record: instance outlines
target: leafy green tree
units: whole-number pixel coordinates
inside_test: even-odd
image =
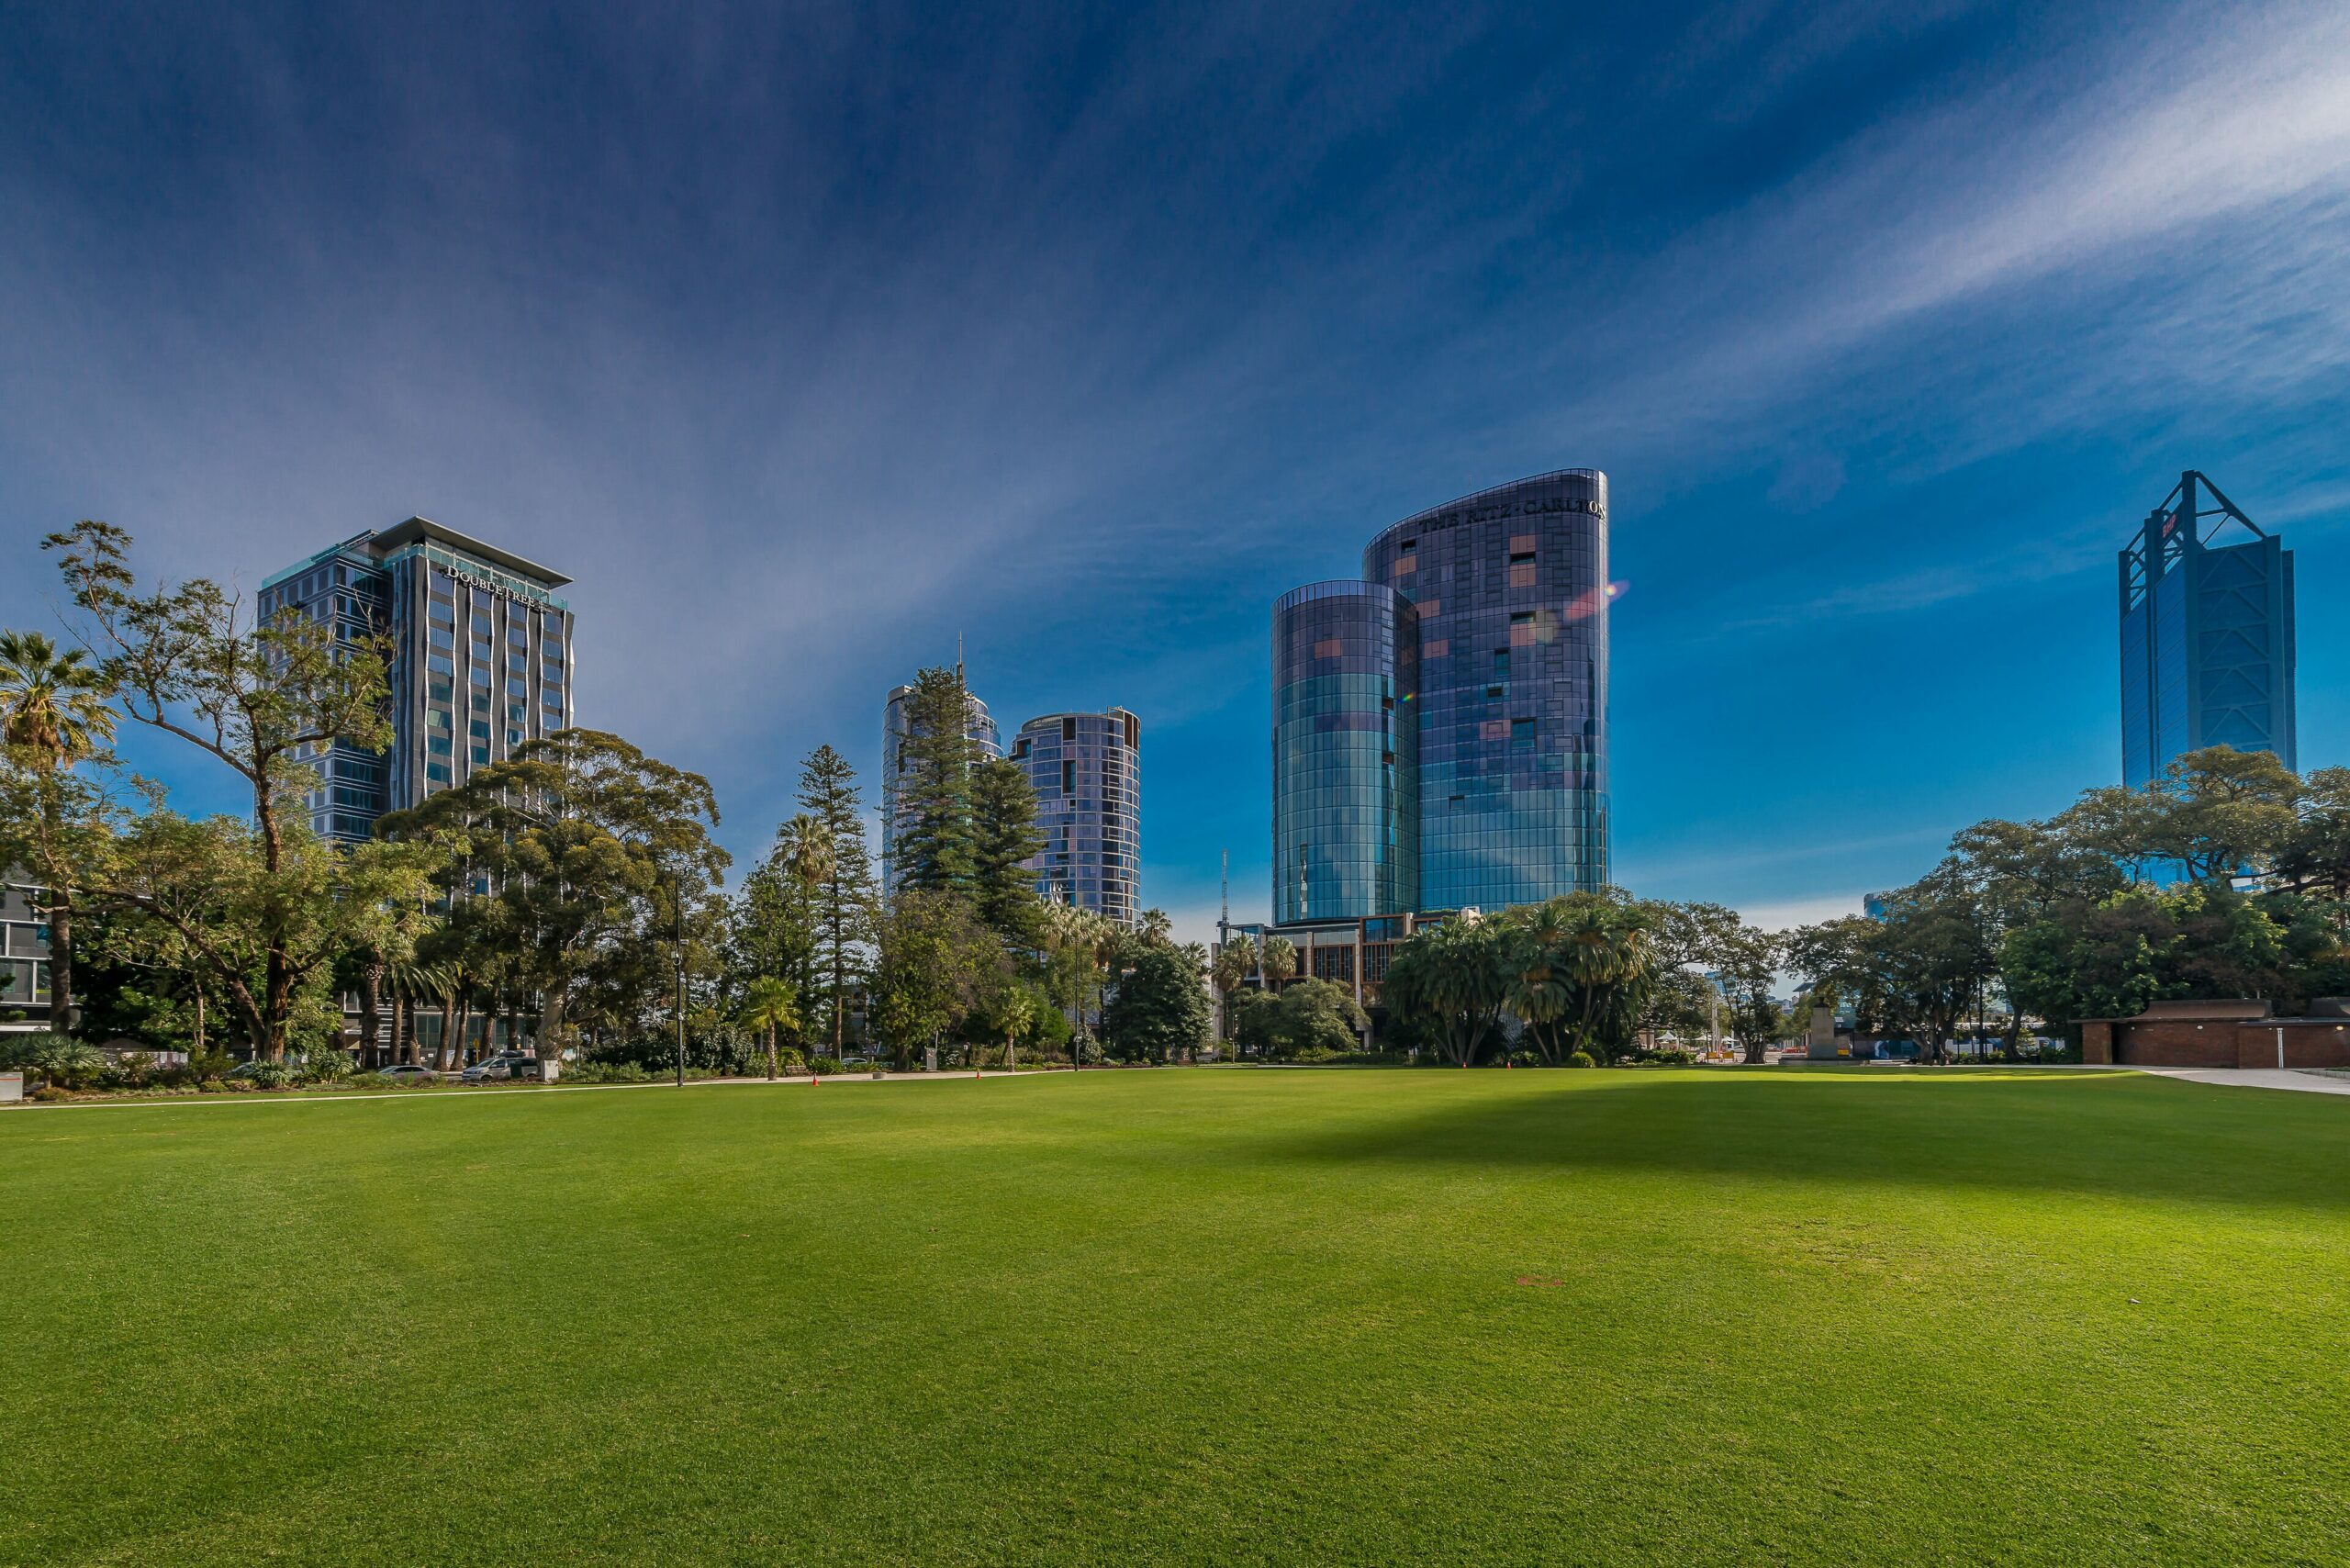
[[[2277,849],[2274,867],[2277,886],[2306,897],[2323,909],[2335,934],[2350,931],[2350,767],[2327,767],[2312,771],[2303,778],[2300,810],[2295,823]]]
[[[1383,995],[1388,1008],[1417,1021],[1439,1040],[1447,1056],[1463,1069],[1474,1063],[1495,1027],[1508,992],[1508,977],[1503,951],[1505,933],[1494,924],[1456,917],[1432,928],[1423,928],[1398,947],[1392,960]]]
[[[2167,765],[2163,778],[2142,789],[2113,785],[2087,791],[2061,820],[2075,846],[2141,868],[2168,860],[2195,879],[2214,879],[2263,870],[2292,840],[2297,825],[2300,781],[2270,752],[2240,752],[2222,745],[2185,753]]]
[[[1783,948],[1784,961],[1805,977],[1809,991],[1823,999],[1852,998],[1863,1030],[1915,1036],[1925,1062],[1948,1060],[1947,1045],[1995,969],[1983,924],[1963,890],[1945,879],[1930,879],[1888,896],[1883,921],[1849,917],[1793,932]]]
[[[390,930],[430,898],[444,854],[438,843],[368,844],[341,849],[316,837],[299,818],[280,823],[274,836],[232,817],[194,822],[160,808],[134,820],[118,837],[105,884],[87,891],[93,905],[111,914],[137,914],[150,960],[186,962],[203,968],[224,998],[231,1019],[255,1054],[280,1060],[297,1037],[339,1035],[342,1017],[330,983],[335,959],[359,946],[391,940]]]
[[[7,749],[11,789],[21,784],[31,801],[11,857],[41,879],[40,906],[49,927],[50,1030],[60,1036],[71,1032],[74,992],[73,944],[74,895],[88,857],[101,847],[87,836],[97,822],[87,792],[68,788],[57,776],[79,764],[105,756],[116,727],[105,675],[81,648],[62,649],[39,632],[0,632],[0,745]]]
[[[1104,1014],[1104,1032],[1109,1043],[1130,1060],[1169,1060],[1176,1052],[1200,1045],[1211,1036],[1214,1013],[1193,958],[1168,943],[1138,940],[1130,945],[1113,1000]]]
[[[1035,892],[1034,875],[1024,864],[1041,851],[1046,842],[1036,827],[1037,799],[1024,768],[1006,759],[978,760],[972,772],[973,866],[972,894],[981,919],[1012,944],[1033,948],[1041,942],[1043,904]]]
[[[571,728],[522,745],[511,759],[476,769],[465,782],[379,822],[378,833],[395,840],[449,834],[466,847],[457,875],[487,881],[491,904],[478,918],[498,920],[520,981],[540,994],[540,1039],[560,1042],[574,984],[619,948],[631,959],[611,969],[637,997],[648,993],[663,944],[673,937],[681,901],[688,907],[715,887],[729,859],[709,836],[719,819],[713,795],[706,779],[648,756],[633,745],[605,732]]]
[[[1246,1001],[1236,1021],[1236,1036],[1251,1050],[1264,1057],[1285,1060],[1319,1060],[1359,1049],[1370,1022],[1347,988],[1329,980],[1302,980],[1276,995],[1261,992]]]
[[[253,842],[264,893],[251,902],[263,963],[256,1047],[279,1057],[311,956],[295,950],[299,939],[335,924],[333,913],[303,905],[300,898],[338,896],[304,864],[307,819],[299,800],[318,780],[303,761],[341,743],[366,752],[381,752],[393,736],[386,713],[387,637],[339,638],[307,615],[287,611],[261,625],[252,621],[239,598],[203,577],[142,591],[129,561],[130,536],[110,524],[84,520],[70,532],[48,535],[44,547],[57,552],[67,587],[90,632],[84,639],[101,655],[101,681],[129,719],[193,745],[238,774],[252,793]]]
[[[978,849],[974,815],[973,776],[983,757],[968,733],[971,700],[957,668],[935,667],[919,670],[907,706],[909,734],[902,745],[895,843],[897,886],[916,890],[968,896],[974,891]]]
[[[879,960],[876,973],[876,1008],[882,1032],[901,1069],[919,1047],[942,1043],[1003,991],[1010,980],[1010,965],[1000,938],[977,919],[967,901],[950,894],[907,889],[894,899],[882,924]]]

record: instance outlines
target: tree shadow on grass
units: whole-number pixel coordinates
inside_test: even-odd
[[[2342,1098],[2193,1084],[2120,1073],[1859,1069],[1852,1070],[1539,1072],[1534,1080],[1416,1098],[1408,1092],[1416,1074],[1399,1074],[1393,1110],[1334,1131],[1307,1125],[1266,1148],[1272,1159],[1673,1174],[1706,1178],[1998,1190],[2350,1213],[2350,1103]]]

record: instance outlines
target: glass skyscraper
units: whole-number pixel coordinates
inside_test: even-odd
[[[890,689],[886,701],[880,805],[884,889],[894,894],[900,884],[896,843],[902,809],[901,778],[908,763],[904,745],[912,734],[910,706],[913,693],[912,685],[901,685]],[[967,713],[966,735],[985,757],[992,759],[1002,756],[1000,730],[984,702],[966,689]]]
[[[419,517],[390,529],[356,534],[264,579],[257,606],[264,620],[289,610],[312,617],[341,643],[386,632],[393,644],[387,673],[394,742],[380,756],[341,744],[303,757],[320,778],[307,802],[317,833],[341,841],[364,840],[382,812],[412,807],[435,790],[464,781],[476,767],[508,758],[520,745],[572,725],[574,617],[554,591],[571,579],[501,549]]]
[[[1416,910],[1420,888],[1416,696],[1418,641],[1412,605],[1388,586],[1362,581],[1329,581],[1295,588],[1276,602],[1272,627],[1274,907],[1277,924]]]
[[[2124,783],[2137,789],[2160,778],[2168,764],[2184,752],[2217,745],[2273,752],[2287,767],[2297,769],[2293,557],[2277,536],[2261,531],[2202,474],[2189,470],[2148,517],[2133,542],[2120,553],[2121,687]]]
[[[1364,552],[1361,582],[1312,585],[1279,600],[1274,615],[1274,900],[1277,921],[1344,919],[1468,907],[1502,908],[1606,886],[1608,875],[1606,716],[1609,599],[1606,476],[1595,470],[1568,468],[1488,489],[1417,514],[1383,531]],[[1387,701],[1400,718],[1386,731]],[[1353,674],[1354,684],[1315,684]]]
[[[1015,735],[1010,757],[1025,769],[1038,801],[1037,826],[1046,846],[1025,865],[1035,875],[1035,890],[1048,902],[1073,904],[1132,927],[1139,916],[1139,721],[1132,712],[1115,707],[1101,712],[1051,714],[1028,721]]]

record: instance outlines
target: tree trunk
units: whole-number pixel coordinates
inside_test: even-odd
[[[442,997],[441,1038],[437,1053],[439,1070],[448,1071],[455,1065],[453,1056],[455,1042],[456,1014],[457,1004],[455,994],[452,992]]]
[[[767,1080],[774,1082],[778,1077],[778,1068],[777,1030],[771,1023],[767,1032]]]
[[[361,1067],[371,1069],[383,1065],[378,1055],[378,1033],[381,1024],[381,983],[386,968],[379,955],[371,954],[359,973]]]
[[[543,992],[538,1033],[538,1040],[542,1056],[552,1050],[559,1056],[561,1050],[560,1033],[564,1025],[567,984],[567,975],[556,979]]]
[[[470,1026],[472,1020],[472,1004],[470,996],[460,996],[457,1002],[456,1030],[460,1054],[460,1065],[472,1065],[471,1055]]]
[[[50,1032],[63,1037],[72,1031],[72,909],[57,889],[49,890],[52,902],[49,912],[50,941]]]

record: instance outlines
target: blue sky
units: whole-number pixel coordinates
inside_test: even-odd
[[[128,526],[155,566],[244,583],[346,533],[421,513],[568,570],[581,622],[579,716],[713,778],[737,857],[755,854],[785,812],[797,759],[828,739],[870,774],[887,687],[966,642],[973,684],[1002,720],[1117,702],[1144,717],[1145,897],[1202,934],[1230,849],[1237,916],[1262,914],[1268,833],[1267,616],[1286,587],[1354,571],[1363,541],[1391,521],[1483,486],[1567,465],[1610,473],[1615,570],[1632,588],[1612,612],[1615,865],[1633,890],[1809,919],[1924,870],[1951,830],[1983,814],[2043,813],[2118,774],[2113,552],[2184,466],[2200,467],[2298,551],[2303,765],[2344,762],[2345,641],[2330,605],[2350,554],[2350,12],[2339,6],[2146,4],[1356,8],[588,7],[8,7],[0,22],[0,621],[47,623],[57,598],[38,536],[85,515]],[[234,803],[225,779],[179,753],[135,749],[192,803]]]

